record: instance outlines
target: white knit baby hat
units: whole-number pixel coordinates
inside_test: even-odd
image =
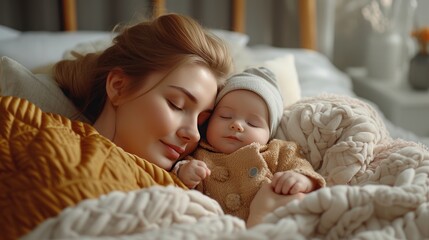
[[[278,86],[277,81],[273,73],[268,69],[264,67],[259,67],[255,68],[247,68],[244,72],[236,74],[229,78],[217,96],[216,100],[216,104],[228,93],[234,90],[248,90],[253,92],[257,94],[262,97],[266,103],[269,111],[270,131],[270,138],[273,138],[276,132],[283,114],[283,102],[281,94]]]

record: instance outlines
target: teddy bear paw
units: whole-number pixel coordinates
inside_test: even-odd
[[[241,203],[241,199],[240,195],[235,193],[230,193],[232,194],[228,194],[225,198],[225,204],[228,209],[232,211],[236,211],[239,210],[242,204]]]
[[[224,182],[228,180],[230,176],[229,171],[227,168],[223,167],[215,167],[213,170],[212,168],[211,177],[214,179],[220,182]]]

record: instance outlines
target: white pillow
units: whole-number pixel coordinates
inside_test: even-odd
[[[15,38],[19,36],[21,32],[17,30],[4,26],[0,25],[0,40],[8,39],[13,38]]]
[[[44,111],[62,115],[71,119],[86,121],[85,117],[81,115],[73,104],[63,93],[52,76],[45,74],[34,74],[29,70],[11,58],[5,57],[1,57],[0,64],[0,95],[7,96],[14,96],[26,99],[37,105],[39,107]]]
[[[245,34],[221,29],[210,29],[211,32],[218,37],[225,41],[233,57],[237,56],[237,54],[246,47],[249,41],[249,36]]]
[[[61,60],[64,52],[65,51],[75,46],[79,43],[93,41],[100,39],[110,39],[111,33],[107,32],[88,31],[66,32],[51,32],[36,31],[32,32],[23,32],[16,37],[1,40],[0,47],[0,56],[7,56],[15,60],[27,68],[31,70],[51,64]]]

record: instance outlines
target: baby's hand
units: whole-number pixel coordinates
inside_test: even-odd
[[[204,162],[199,160],[191,160],[187,163],[182,165],[179,170],[178,172],[178,176],[187,187],[191,189],[196,187],[199,183],[207,177],[210,176],[211,172],[210,170]]]
[[[293,171],[286,171],[282,172],[278,172],[274,174],[271,184],[274,190],[278,194],[282,194],[286,195],[287,194],[306,193],[310,192],[315,189],[315,185],[311,179],[304,175]]]
[[[268,214],[272,212],[277,208],[283,206],[296,199],[301,200],[307,195],[303,193],[299,193],[292,195],[284,195],[278,194],[273,191],[273,187],[268,183],[263,183],[255,196],[250,204],[249,215],[246,223],[248,228],[253,226],[262,222],[263,218]]]

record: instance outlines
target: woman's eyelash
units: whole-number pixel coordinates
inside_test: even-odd
[[[183,110],[183,109],[179,107],[175,104],[172,102],[168,100],[167,101],[171,108],[172,107],[174,109],[179,110]]]
[[[220,118],[225,119],[231,119],[233,117],[224,116],[220,116]]]

